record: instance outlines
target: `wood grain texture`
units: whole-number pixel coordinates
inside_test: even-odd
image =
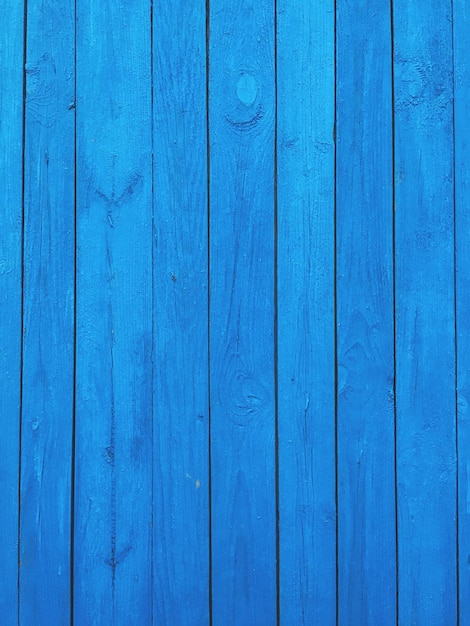
[[[391,19],[389,1],[376,2],[373,13],[367,1],[337,0],[337,166],[336,191],[338,398],[338,583],[339,623],[395,625],[396,571],[394,440],[394,403],[393,399],[394,353],[392,263],[392,140]]]
[[[22,304],[21,288],[22,278],[22,151],[23,129],[23,23],[24,15],[22,5],[14,0],[7,0],[0,5],[0,19],[2,24],[8,23],[8,28],[0,28],[0,58],[3,62],[0,77],[0,177],[2,183],[0,190],[0,408],[0,426],[2,434],[2,445],[0,451],[0,548],[1,560],[0,591],[0,615],[5,626],[16,626],[18,611],[18,515],[20,392]]]
[[[182,0],[154,6],[153,26],[154,128],[154,203],[155,207],[154,278],[154,484],[153,536],[154,540],[154,623],[195,626],[209,623],[209,473],[208,424],[208,219],[206,113],[206,5],[202,0],[189,4]]]
[[[397,465],[398,476],[399,616],[401,623],[422,624],[456,624],[456,505],[454,279],[452,60],[452,14],[450,1],[434,0],[394,0],[395,147],[396,281]]]
[[[277,4],[278,170],[278,347],[280,526],[280,620],[286,624],[336,624],[336,522],[335,489],[334,234],[334,105],[335,83],[334,58],[334,3],[278,0]]]
[[[274,331],[274,54],[273,2],[245,0],[232,5],[222,0],[212,0],[210,10],[210,78],[209,82],[210,128],[210,299],[212,518],[212,590],[214,626],[242,624],[262,626],[276,623],[276,512],[275,489]]]
[[[152,203],[150,9],[149,0],[131,0],[124,4],[78,0],[77,66],[77,303],[76,424],[75,549],[75,623],[80,624],[150,624],[152,620],[152,361]]]
[[[68,621],[70,613],[70,544],[73,393],[74,291],[74,9],[55,0],[46,0],[41,3],[29,3],[27,15],[25,155],[24,294],[24,320],[20,529],[20,607],[19,620],[21,624],[62,624]]]
[[[468,407],[470,400],[470,339],[468,326],[470,318],[470,252],[468,244],[470,232],[470,173],[468,165],[470,157],[469,126],[470,114],[470,61],[468,53],[468,34],[470,26],[470,5],[462,0],[454,0],[453,7],[454,81],[455,89],[454,100],[455,126],[455,187],[456,281],[457,364],[458,412],[458,538],[459,594],[461,626],[470,624],[470,550],[470,415]]]

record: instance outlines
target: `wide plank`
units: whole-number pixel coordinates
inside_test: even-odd
[[[452,5],[450,0],[394,0],[395,198],[396,300],[397,485],[398,489],[399,615],[401,623],[426,624],[455,624],[457,617],[456,556],[456,453],[454,270],[454,238],[452,22]]]
[[[152,423],[152,193],[151,24],[149,0],[131,0],[125,2],[77,0],[77,351],[76,374],[76,451],[74,573],[74,616],[76,624],[150,624],[152,620]]]
[[[458,599],[462,626],[470,623],[470,566],[470,414],[469,410],[470,394],[470,336],[469,331],[470,309],[470,250],[468,244],[470,233],[470,173],[468,165],[470,157],[469,125],[470,115],[470,61],[468,53],[468,34],[470,26],[470,5],[464,0],[454,0],[453,5],[454,82],[455,146],[455,217],[456,287],[456,326],[458,409],[457,437],[458,479],[458,550],[457,559],[458,569],[459,595]]]
[[[336,624],[336,514],[335,491],[335,379],[334,272],[334,215],[335,25],[334,2],[313,3],[307,0],[277,0],[277,100],[278,104],[277,163],[278,241],[277,250],[279,473],[280,622],[284,624],[297,625],[321,624],[325,626]]]
[[[22,206],[23,184],[22,172],[23,134],[23,89],[24,13],[22,4],[14,0],[6,0],[0,4],[0,22],[9,26],[0,30],[0,57],[2,64],[0,75],[0,171],[0,255],[0,424],[2,435],[2,447],[0,453],[0,551],[2,557],[2,569],[0,579],[0,615],[5,626],[17,626],[18,612],[18,511],[19,465],[22,307]]]
[[[209,482],[208,333],[208,219],[206,89],[206,2],[176,0],[169,3],[154,4],[153,26],[154,144],[154,253],[153,274],[154,296],[154,505],[153,528],[154,550],[153,575],[154,623],[194,626],[209,624]]]
[[[249,625],[262,626],[276,624],[276,538],[274,344],[274,137],[275,115],[274,80],[274,4],[268,0],[242,0],[236,3],[212,0],[210,4],[209,89],[210,165],[210,398],[212,549],[212,618],[214,626]]]
[[[74,152],[75,98],[74,52],[75,18],[73,5],[54,0],[27,4],[24,194],[24,319],[21,458],[19,624],[66,624],[70,615],[70,558],[74,361],[74,256],[75,248],[74,225]]]
[[[338,484],[338,623],[395,625],[396,619],[396,566],[394,408],[394,369],[392,155],[392,67],[390,2],[383,0],[375,3],[373,12],[368,1],[337,0],[337,11],[336,206],[338,416],[337,421]]]

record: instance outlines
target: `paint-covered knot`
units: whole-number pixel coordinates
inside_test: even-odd
[[[252,105],[257,97],[258,91],[258,87],[256,79],[250,74],[246,72],[242,72],[238,80],[236,88],[237,97],[244,105],[248,107]]]

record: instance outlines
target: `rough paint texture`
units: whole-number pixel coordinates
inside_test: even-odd
[[[276,620],[276,550],[274,344],[274,138],[275,116],[274,83],[274,22],[273,3],[266,0],[257,3],[247,0],[231,5],[222,0],[211,1],[209,106],[210,150],[210,343],[212,506],[212,609],[214,626],[245,624],[270,625]],[[247,101],[240,97],[240,79],[256,87]]]
[[[82,0],[77,3],[77,292],[75,543],[74,565],[75,597],[74,615],[76,623],[149,624],[152,618],[152,422],[152,185],[150,16],[148,2],[135,0],[119,6],[110,0],[98,3]]]
[[[209,621],[209,473],[208,444],[209,427],[208,344],[208,259],[206,79],[206,45],[205,2],[199,0],[187,8],[187,0],[169,2],[159,7],[153,21],[154,141],[154,249],[153,279],[154,301],[154,500],[153,508],[154,574],[153,605],[154,624],[172,623],[176,614],[181,624],[204,625]],[[183,13],[188,19],[180,21]]]
[[[334,262],[334,26],[334,3],[291,2],[287,0],[278,3],[277,53],[278,87],[277,179],[278,183],[278,328],[279,453],[280,618],[282,623],[296,625],[320,624],[328,626],[336,623],[335,399]]]
[[[337,98],[336,259],[337,328],[338,510],[339,622],[374,626],[395,624],[396,573],[393,380],[394,376],[393,280],[392,136],[391,19],[389,3],[385,0],[376,3],[377,12],[371,13],[368,1],[337,0]]]
[[[403,623],[422,624],[454,624],[457,612],[456,575],[456,490],[455,410],[454,221],[452,74],[452,15],[450,2],[424,0],[413,4],[396,0],[394,9],[395,143],[396,328],[398,538],[399,586],[404,590],[400,593],[399,616]]]
[[[4,2],[0,6],[0,261],[0,621],[2,626],[108,625],[233,626],[448,626],[469,624],[470,607],[469,252],[470,235],[468,4],[465,0],[275,0],[206,1],[96,0]]]
[[[0,56],[2,63],[0,78],[0,185],[0,421],[2,436],[0,452],[0,551],[2,564],[0,574],[0,615],[5,626],[17,625],[18,601],[18,515],[20,407],[22,299],[21,295],[22,279],[22,163],[23,118],[23,6],[15,0],[9,0],[0,4],[0,19],[3,24],[8,23],[9,27],[0,29]]]
[[[29,7],[26,26],[25,105],[23,270],[24,274],[21,471],[19,546],[20,575],[19,579],[20,623],[65,623],[70,616],[70,551],[74,348],[74,111],[68,106],[74,99],[74,40],[75,18],[73,9],[55,0],[48,0],[39,5],[32,3]]]

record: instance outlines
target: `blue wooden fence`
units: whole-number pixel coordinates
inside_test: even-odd
[[[470,58],[468,51],[470,4],[464,0],[170,0],[73,0],[3,0],[0,7],[0,386],[0,623],[4,626],[114,625],[213,626],[389,626],[470,626],[470,297]]]

